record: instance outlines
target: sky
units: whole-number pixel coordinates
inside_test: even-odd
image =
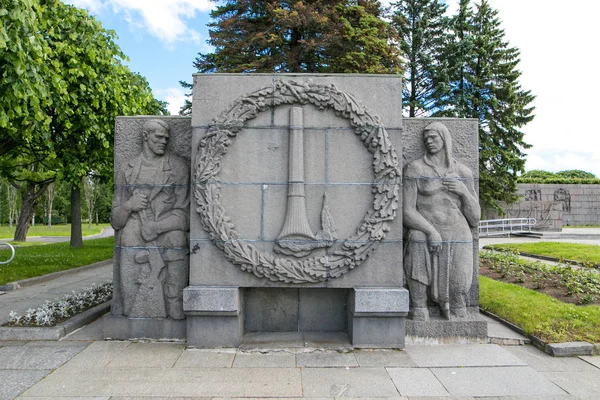
[[[593,123],[593,119],[587,116],[587,107],[593,107],[600,91],[600,80],[595,77],[598,69],[596,60],[598,56],[592,49],[596,47],[600,29],[597,20],[600,10],[600,2],[593,0],[570,0],[567,8],[563,0],[489,0],[492,7],[498,10],[507,42],[521,51],[521,61],[518,67],[521,72],[520,84],[524,90],[530,90],[535,96],[535,119],[522,128],[526,142],[534,146],[526,151],[527,155],[526,170],[541,169],[554,172],[570,169],[578,169],[591,172],[600,178],[600,124]],[[176,114],[184,101],[186,91],[179,86],[181,80],[189,82],[194,71],[193,62],[198,52],[209,52],[210,48],[207,44],[209,13],[216,3],[206,0],[67,0],[66,2],[86,9],[100,20],[105,28],[114,30],[118,36],[117,42],[125,54],[130,58],[129,67],[147,78],[156,98],[169,102],[170,113]],[[450,12],[456,9],[457,0],[447,0]]]

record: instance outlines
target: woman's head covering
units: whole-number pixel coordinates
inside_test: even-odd
[[[442,139],[444,143],[444,149],[446,156],[446,161],[447,165],[444,167],[448,168],[452,165],[453,161],[452,154],[452,138],[448,129],[445,125],[440,122],[433,122],[425,127],[423,131],[423,135],[428,131],[433,131],[439,134]]]

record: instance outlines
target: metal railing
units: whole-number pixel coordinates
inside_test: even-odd
[[[15,249],[11,244],[4,242],[0,242],[0,246],[6,246],[10,249],[11,253],[11,254],[10,258],[6,261],[0,261],[0,265],[8,264],[14,259],[15,255]]]
[[[504,235],[520,233],[530,233],[537,222],[535,218],[512,218],[508,219],[481,220],[478,228],[479,236],[483,236]]]

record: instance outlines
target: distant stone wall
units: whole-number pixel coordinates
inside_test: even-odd
[[[512,208],[531,209],[535,203],[539,203],[541,208],[542,203],[555,202],[559,204],[562,211],[562,226],[585,225],[600,225],[600,185],[564,184],[517,184],[517,193],[525,198]],[[548,211],[552,214],[548,216],[548,220],[556,220],[557,209],[555,207]],[[551,221],[550,225],[552,230],[556,230],[555,221]]]

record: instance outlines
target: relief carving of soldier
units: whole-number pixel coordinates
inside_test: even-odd
[[[189,258],[188,243],[189,221],[189,164],[177,156],[166,152],[170,134],[169,124],[161,120],[151,119],[143,125],[141,155],[127,161],[118,173],[112,212],[112,225],[116,232],[116,262],[118,266],[115,275],[115,298],[113,302],[113,314],[136,318],[162,318],[183,319],[182,293],[188,282]]]
[[[404,253],[404,264],[410,295],[412,319],[417,320],[429,320],[428,304],[434,303],[439,307],[441,315],[445,318],[463,318],[467,316],[468,297],[472,283],[473,269],[473,240],[471,228],[477,226],[480,216],[480,208],[474,186],[472,171],[452,157],[452,138],[446,126],[439,122],[433,122],[423,130],[423,141],[426,152],[423,157],[407,164],[404,171],[403,201],[403,222],[407,232]]]

